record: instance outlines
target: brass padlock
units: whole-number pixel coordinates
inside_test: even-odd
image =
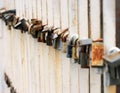
[[[68,37],[69,39],[69,35],[68,31],[62,34],[61,35],[61,39],[63,44],[62,45],[62,52],[65,53],[66,53],[67,47],[67,41],[66,43],[67,39]]]
[[[76,60],[78,59],[77,52],[77,46],[78,48],[77,44],[78,38],[77,37],[73,39],[72,46],[73,44],[72,51],[72,57],[75,61]]]

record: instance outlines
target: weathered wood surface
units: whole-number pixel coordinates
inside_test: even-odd
[[[38,43],[36,39],[33,39],[31,35],[27,33],[22,34],[19,30],[8,30],[4,23],[0,19],[0,63],[2,64],[9,76],[18,93],[102,93],[101,88],[101,75],[97,73],[97,69],[90,67],[90,69],[84,69],[80,67],[80,65],[71,62],[70,58],[66,58],[66,54],[54,49],[53,46],[49,47],[44,43]],[[68,27],[70,34],[78,34],[79,38],[81,39],[85,38],[89,38],[96,39],[101,37],[101,19],[100,15],[101,11],[100,0],[0,0],[1,7],[6,7],[7,9],[11,9],[16,8],[17,12],[17,16],[28,19],[37,18],[43,21],[43,24],[47,24],[50,26],[60,27],[61,31],[62,30]],[[105,52],[107,52],[111,47],[115,46],[115,0],[103,0],[103,32],[104,38]],[[116,93],[115,86],[107,87],[104,83],[104,93]],[[105,84],[105,77],[104,82]]]

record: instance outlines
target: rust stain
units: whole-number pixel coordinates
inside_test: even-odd
[[[102,66],[103,64],[103,60],[102,59],[104,52],[104,50],[103,43],[99,42],[96,42],[92,44],[92,66]]]
[[[56,87],[59,92],[60,86],[60,52],[56,50],[55,49],[55,53],[56,65]]]

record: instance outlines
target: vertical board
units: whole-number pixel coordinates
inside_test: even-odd
[[[89,10],[90,14],[90,29],[91,27],[90,32],[91,30],[90,34],[91,32],[90,36],[93,40],[96,39],[100,38],[101,29],[100,28],[100,19],[101,21],[100,16],[100,0],[90,0],[90,12]],[[101,93],[101,75],[99,74],[97,74],[97,68],[90,68],[90,93]]]
[[[79,7],[78,8],[79,12],[78,10],[79,14],[78,13],[79,17],[78,15],[79,19],[79,38],[81,39],[88,38],[88,0],[79,0],[78,5]],[[80,64],[79,71],[79,84],[80,92],[78,93],[89,93],[89,87],[90,89],[89,82],[90,82],[89,79],[89,69],[85,69],[81,68],[81,66]],[[85,85],[85,89],[84,87]]]
[[[50,77],[49,81],[50,79],[49,85],[49,89],[50,89],[49,93],[56,93],[56,83],[55,79],[56,81],[55,76],[55,49],[54,51],[53,47],[49,47],[49,52],[48,54],[49,56],[48,55],[49,59],[48,66],[49,70],[48,68],[49,72],[49,79]],[[47,11],[48,17],[48,26],[53,26],[54,21],[53,16],[54,18],[53,14],[54,16],[53,11],[54,11],[53,8],[54,10],[54,5],[53,0],[47,0],[47,6],[48,4],[47,8],[48,12]]]
[[[116,43],[116,37],[115,36],[116,32],[115,29],[116,31],[115,23],[115,19],[116,21],[115,16],[115,1],[117,0],[103,0],[103,28],[104,34],[103,32],[104,38],[104,43],[105,51],[105,55],[107,53],[109,49],[116,46],[115,41]],[[107,86],[106,71],[104,74],[104,93],[116,93],[116,86]]]
[[[43,24],[46,24],[47,22],[47,8],[46,3],[47,5],[46,0],[42,0],[42,18]]]
[[[61,56],[60,55],[61,59],[62,73],[62,92],[60,93],[70,93],[70,61],[67,57],[66,59],[66,53],[62,53],[62,50],[60,54]],[[61,0],[61,4],[60,2],[61,8],[61,16],[60,14],[61,18],[61,30],[63,30],[67,28],[68,28],[68,0]]]
[[[41,91],[42,89],[41,93],[48,93],[49,91],[49,78],[48,75],[49,77],[49,72],[47,72],[48,66],[48,61],[47,60],[49,59],[45,58],[48,56],[48,48],[44,42],[42,45],[42,52],[41,57],[42,55],[41,66],[42,64],[41,69]],[[42,22],[43,24],[47,24],[47,0],[42,0]]]
[[[9,92],[9,90],[6,85],[4,81],[4,73],[6,70],[6,66],[7,62],[10,60],[10,56],[9,53],[10,55],[10,51],[11,50],[7,49],[9,45],[10,44],[5,41],[9,41],[9,34],[8,34],[4,32],[5,28],[4,29],[5,26],[2,20],[0,20],[0,27],[1,25],[0,30],[0,65],[1,63],[0,68],[0,92],[3,93]],[[6,3],[5,5],[4,0],[1,0],[0,4],[0,8],[2,8],[6,6]],[[6,59],[7,58],[9,59]]]
[[[55,53],[55,62],[54,60],[55,64],[55,75],[56,89],[56,93],[61,93],[62,91],[62,79],[61,75],[62,71],[61,66],[60,56],[60,52],[59,51],[54,49]],[[56,28],[60,27],[59,28],[61,27],[60,20],[61,16],[60,15],[60,0],[53,0],[53,11],[54,15],[53,13],[54,17],[53,15],[54,19],[54,27]]]
[[[68,8],[69,12],[69,30],[71,35],[74,34],[78,34],[78,5],[76,4],[78,4],[77,0],[69,0],[69,10]],[[71,61],[70,66],[70,90],[71,88],[70,92],[73,93],[79,93],[79,81],[78,83],[79,79],[78,76],[79,78],[79,65],[77,64],[73,64]]]

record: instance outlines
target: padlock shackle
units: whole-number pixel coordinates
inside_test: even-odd
[[[95,42],[103,42],[103,39],[102,38],[98,38],[98,39],[92,41]]]
[[[68,31],[68,28],[65,29],[61,31],[60,30],[60,34],[58,31],[58,35],[61,35]]]
[[[16,9],[11,9],[13,10],[7,10],[1,13],[2,15],[11,13],[15,15],[16,15]]]

